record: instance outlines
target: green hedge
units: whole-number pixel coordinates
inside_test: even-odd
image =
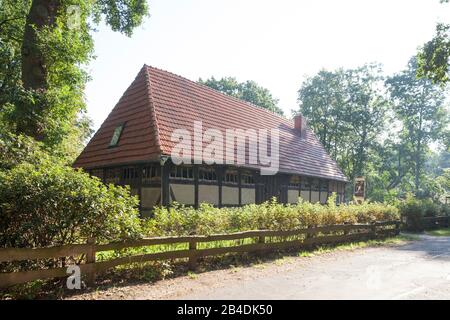
[[[42,247],[84,242],[87,237],[94,236],[100,242],[106,242],[137,237],[141,236],[141,222],[138,216],[138,199],[130,195],[129,189],[111,185],[106,186],[98,178],[93,178],[81,171],[62,165],[48,161],[43,161],[37,165],[22,163],[9,170],[0,171],[0,247]]]
[[[409,231],[422,231],[427,227],[423,222],[422,218],[426,217],[449,216],[450,214],[450,205],[441,204],[434,202],[430,199],[418,199],[412,196],[408,196],[405,200],[399,203],[398,207],[402,218],[406,223],[406,229]]]
[[[196,234],[205,235],[217,233],[223,233],[262,229],[277,230],[289,230],[324,225],[363,223],[369,223],[377,221],[398,220],[399,214],[396,207],[377,203],[352,204],[335,206],[335,195],[333,195],[326,205],[308,203],[300,200],[297,204],[284,205],[274,201],[261,204],[253,204],[238,208],[216,208],[207,204],[203,204],[197,209],[176,204],[168,208],[155,208],[154,217],[146,221],[146,234],[151,235],[183,235]]]

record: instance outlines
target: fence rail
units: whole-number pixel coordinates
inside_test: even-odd
[[[450,216],[441,216],[439,217],[426,217],[422,218],[422,221],[425,229],[444,228],[448,228],[450,225]]]
[[[400,233],[400,221],[388,221],[371,224],[336,225],[285,231],[262,230],[202,236],[159,237],[105,244],[96,244],[94,239],[88,239],[87,244],[77,244],[35,249],[25,248],[8,248],[0,249],[0,262],[7,262],[29,260],[52,259],[85,255],[85,263],[79,265],[82,273],[86,275],[88,283],[92,284],[95,280],[95,274],[120,265],[162,260],[169,260],[187,258],[190,268],[195,268],[198,258],[233,253],[238,253],[295,248],[307,248],[316,245],[364,240],[395,235]],[[4,273],[0,273],[0,287],[6,287],[40,279],[67,277],[66,268],[47,269]],[[187,244],[188,249],[176,250],[122,257],[106,261],[96,261],[96,253],[105,251],[173,244]],[[230,246],[200,249],[198,243],[208,243],[220,241],[249,239],[254,238],[257,242],[249,244],[238,244],[234,246]],[[289,239],[297,236],[303,236],[297,239]],[[274,237],[277,241],[272,241]]]

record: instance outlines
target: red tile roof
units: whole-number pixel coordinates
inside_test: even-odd
[[[172,132],[176,129],[186,129],[193,133],[194,121],[202,121],[203,131],[211,128],[220,130],[225,135],[225,129],[253,129],[257,130],[278,128],[280,133],[279,150],[280,154],[279,171],[317,177],[346,181],[346,178],[337,165],[329,156],[311,130],[307,129],[305,138],[300,138],[299,131],[294,128],[294,122],[279,116],[265,109],[229,96],[205,86],[168,72],[152,67],[144,66],[136,78],[75,162],[74,167],[91,168],[157,160],[162,155],[170,155],[172,148],[176,143],[171,141]],[[114,129],[121,123],[126,123],[117,147],[109,148]]]

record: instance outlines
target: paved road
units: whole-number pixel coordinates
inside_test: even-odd
[[[402,246],[369,248],[347,252],[340,252],[322,257],[313,257],[307,265],[297,265],[294,260],[290,269],[280,273],[269,273],[256,279],[245,279],[210,289],[205,289],[178,296],[179,299],[450,299],[450,237],[440,237],[422,236],[422,241],[415,241]]]
[[[421,236],[421,240],[395,246],[372,247],[350,251],[339,251],[311,257],[287,257],[276,261],[252,266],[212,271],[162,281],[152,284],[143,284],[112,288],[102,291],[78,295],[71,298],[80,299],[450,299],[450,237],[441,237]]]

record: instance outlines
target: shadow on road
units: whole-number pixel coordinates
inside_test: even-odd
[[[420,240],[407,243],[406,245],[395,247],[396,250],[407,251],[413,251],[419,253],[421,253],[429,258],[442,260],[446,261],[450,261],[450,237],[439,236],[432,236],[424,234],[419,234]]]

